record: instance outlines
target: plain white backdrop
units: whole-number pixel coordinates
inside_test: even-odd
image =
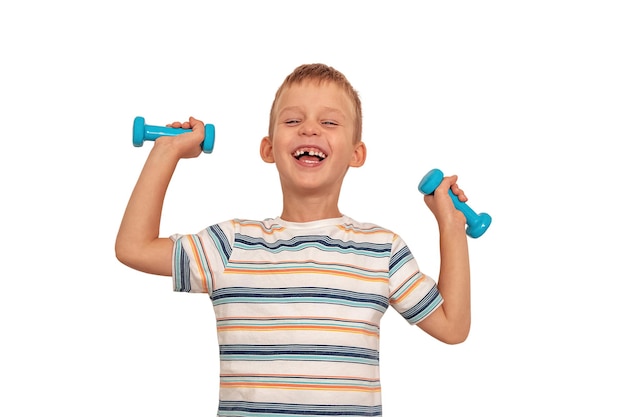
[[[0,93],[2,137],[0,152],[1,227],[3,234],[0,303],[0,414],[4,416],[214,416],[217,408],[218,356],[212,309],[207,296],[172,293],[169,279],[135,272],[116,262],[113,249],[116,232],[129,196],[152,143],[133,148],[130,129],[135,115],[158,125],[195,116],[217,127],[214,154],[180,162],[164,207],[162,234],[194,232],[226,218],[269,218],[281,213],[280,191],[275,168],[260,161],[257,148],[267,129],[269,110],[275,91],[286,75],[302,63],[323,62],[342,70],[362,96],[368,162],[347,175],[339,208],[358,220],[375,222],[398,232],[409,244],[424,271],[436,277],[439,269],[437,226],[416,188],[422,176],[433,167],[457,175],[473,209],[493,215],[493,227],[482,237],[470,242],[473,288],[473,328],[465,344],[447,347],[410,326],[392,309],[383,320],[380,356],[385,416],[481,416],[625,415],[624,246],[623,143],[626,138],[626,13],[621,1],[314,1],[132,1],[84,2],[61,0],[4,3],[0,9]]]

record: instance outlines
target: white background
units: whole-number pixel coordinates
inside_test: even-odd
[[[470,241],[473,287],[473,328],[466,343],[449,347],[408,326],[393,309],[384,317],[381,360],[385,416],[526,416],[583,415],[624,416],[625,343],[624,338],[624,140],[626,136],[626,15],[621,1],[312,1],[88,1],[4,2],[0,9],[0,96],[2,127],[0,154],[2,258],[0,301],[0,416],[214,416],[217,406],[218,360],[212,309],[207,296],[172,293],[170,280],[129,270],[114,259],[114,240],[125,205],[151,146],[132,147],[131,127],[134,116],[143,115],[149,124],[161,125],[193,115],[217,127],[215,152],[180,163],[166,199],[161,234],[193,232],[231,217],[264,218],[280,214],[281,204],[276,168],[260,161],[257,145],[266,132],[273,93],[288,73],[301,63],[324,62],[342,71],[362,95],[368,162],[346,177],[340,208],[351,217],[389,227],[405,238],[424,271],[437,277],[439,265],[436,224],[416,188],[422,176],[433,167],[458,176],[474,210],[491,213],[494,225],[482,238]]]

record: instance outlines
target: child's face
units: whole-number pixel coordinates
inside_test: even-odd
[[[302,193],[339,193],[343,179],[349,167],[359,167],[365,162],[365,145],[360,141],[355,143],[355,112],[354,107],[348,96],[339,86],[331,82],[318,83],[310,81],[290,86],[277,99],[273,133],[273,138],[265,137],[261,144],[261,155],[265,162],[276,163],[284,193],[295,195]]]

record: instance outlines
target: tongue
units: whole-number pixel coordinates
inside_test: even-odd
[[[303,161],[307,163],[319,163],[320,161],[319,157],[315,156],[303,155],[298,159],[301,161]]]

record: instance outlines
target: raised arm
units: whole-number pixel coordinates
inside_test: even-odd
[[[167,189],[178,162],[182,158],[190,158],[197,157],[201,152],[200,145],[204,139],[204,123],[191,117],[188,122],[183,123],[175,122],[170,126],[192,129],[192,132],[170,137],[162,137],[155,141],[130,198],[119,228],[115,245],[115,251],[117,259],[124,264],[136,270],[152,274],[169,276],[172,272],[172,254],[173,242],[167,237],[160,237],[160,226],[163,203]]]
[[[467,201],[466,196],[456,183],[457,176],[445,177],[432,195],[425,195],[424,201],[433,213],[438,223],[440,238],[440,272],[438,282],[438,288],[444,300],[443,304],[426,318],[417,325],[432,336],[446,343],[454,344],[463,342],[468,337],[471,321],[470,294],[470,272],[468,243],[465,228],[465,218],[462,212],[456,209],[448,193],[449,188],[458,196],[460,201]]]

